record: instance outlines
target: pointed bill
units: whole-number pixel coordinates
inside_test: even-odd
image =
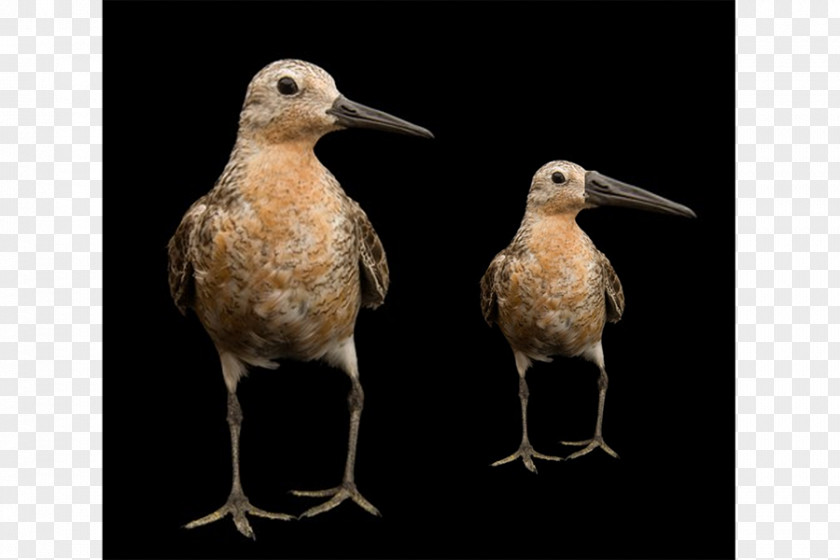
[[[595,171],[587,171],[585,177],[585,190],[587,202],[587,207],[610,206],[620,206],[660,213],[677,215],[685,217],[696,218],[694,211],[685,206],[645,190],[608,177]]]
[[[345,127],[367,128],[399,133],[433,139],[434,135],[429,130],[389,114],[349,100],[340,94],[327,113],[336,117],[338,124]]]

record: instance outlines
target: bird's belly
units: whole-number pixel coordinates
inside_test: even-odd
[[[357,247],[351,231],[339,217],[308,219],[305,213],[297,212],[293,219],[275,219],[275,227],[269,227],[263,222],[258,224],[238,223],[234,228],[220,229],[216,236],[214,254],[207,267],[196,274],[197,309],[200,319],[218,347],[233,353],[250,363],[281,358],[308,360],[320,358],[339,342],[351,336],[361,301]]]
[[[500,327],[512,346],[535,359],[544,359],[552,355],[579,356],[600,340],[605,322],[605,303],[603,290],[592,286],[586,275],[579,278],[568,278],[566,282],[557,281],[556,277],[539,275],[536,279],[522,275],[514,276],[512,289],[499,301]]]

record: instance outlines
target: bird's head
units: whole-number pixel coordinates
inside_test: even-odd
[[[567,161],[558,160],[550,162],[542,166],[533,177],[528,197],[528,208],[532,211],[544,214],[558,214],[567,213],[576,214],[586,206],[585,183],[586,171],[578,165]]]
[[[546,164],[539,169],[533,178],[528,198],[528,207],[531,211],[546,214],[556,214],[569,213],[575,216],[581,209],[605,206],[619,206],[688,217],[696,217],[695,213],[689,208],[643,189],[622,182],[593,171],[588,171],[576,164],[566,161],[558,160]]]
[[[287,59],[271,63],[258,72],[249,84],[240,118],[240,133],[272,142],[278,142],[308,139],[315,141],[328,132],[350,127],[371,128],[430,138],[434,137],[428,130],[388,114],[351,101],[340,94],[332,77],[323,69],[313,64],[299,60]]]

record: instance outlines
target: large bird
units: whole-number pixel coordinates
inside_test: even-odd
[[[335,177],[320,163],[312,149],[325,133],[348,127],[372,128],[430,138],[430,131],[342,97],[329,73],[310,63],[289,59],[273,62],[258,72],[249,84],[240,116],[237,138],[227,164],[212,190],[189,207],[169,244],[169,284],[175,304],[184,314],[191,307],[217,348],[228,393],[228,410],[233,466],[233,484],[228,500],[220,509],[187,525],[190,529],[231,515],[238,530],[247,537],[255,537],[245,514],[288,520],[288,515],[267,512],[250,504],[242,488],[239,467],[239,437],[243,415],[236,394],[238,382],[250,366],[275,369],[280,358],[302,361],[323,360],[347,373],[352,384],[349,395],[350,423],[346,465],[340,486],[328,490],[295,494],[329,499],[305,512],[303,516],[317,515],[349,498],[375,516],[380,512],[357,491],[354,474],[357,441],[364,398],[357,365],[354,329],[360,306],[374,308],[383,303],[390,281],[384,248],[363,209],[344,193]]]

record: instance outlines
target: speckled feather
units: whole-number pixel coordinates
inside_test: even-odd
[[[519,394],[522,424],[522,440],[516,452],[491,464],[496,467],[521,459],[528,470],[537,473],[535,460],[560,461],[562,457],[538,453],[529,440],[527,418],[529,393],[526,374],[533,360],[550,361],[553,356],[582,357],[599,368],[597,418],[592,439],[560,442],[565,445],[581,446],[565,460],[581,457],[599,448],[616,459],[618,455],[603,439],[603,425],[606,393],[609,382],[601,339],[605,323],[619,321],[624,311],[625,300],[622,286],[612,265],[576,223],[576,216],[582,210],[603,205],[625,206],[692,217],[696,214],[689,208],[644,190],[583,168],[571,162],[559,160],[547,163],[538,170],[532,179],[523,220],[512,242],[494,258],[481,281],[481,300],[483,315],[490,325],[497,324],[512,348],[519,378]]]
[[[193,308],[220,352],[229,352],[247,364],[276,368],[273,360],[284,358],[307,360],[322,358],[337,342],[351,337],[360,306],[376,307],[383,302],[389,283],[388,265],[382,244],[362,208],[346,195],[333,175],[318,161],[312,149],[319,135],[286,138],[282,120],[265,125],[266,118],[253,108],[260,103],[260,74],[253,79],[242,113],[239,136],[228,163],[213,189],[190,207],[169,243],[169,283],[173,299],[182,312]],[[332,78],[325,74],[314,76],[329,85]]]
[[[310,360],[321,359],[347,373],[351,383],[348,399],[349,427],[345,469],[340,485],[326,490],[295,490],[294,495],[327,499],[301,513],[304,518],[326,513],[348,499],[377,517],[381,513],[360,493],[355,483],[355,464],[360,421],[364,403],[354,339],[355,322],[361,306],[374,308],[382,304],[389,286],[389,272],[384,248],[363,209],[342,190],[334,176],[318,161],[313,148],[324,134],[347,127],[373,128],[431,138],[432,132],[386,113],[351,101],[340,94],[332,78],[320,67],[298,60],[280,60],[265,66],[250,82],[242,109],[236,143],[224,171],[211,191],[190,206],[169,244],[169,282],[173,300],[183,313],[193,308],[218,351],[227,392],[233,474],[230,496],[221,508],[184,526],[189,529],[212,523],[230,515],[241,535],[254,538],[247,515],[289,521],[293,516],[265,511],[251,504],[242,487],[238,455],[243,413],[235,392],[249,365],[276,369],[278,359]]]
[[[584,207],[582,191],[553,189],[545,183],[537,184],[537,179],[554,168],[546,166],[536,174],[523,221],[511,244],[494,258],[481,281],[481,301],[484,318],[490,325],[497,324],[513,348],[532,359],[547,361],[554,355],[577,356],[588,351],[599,342],[606,321],[618,322],[624,310],[624,293],[617,275],[606,257],[575,222],[576,210]],[[568,175],[579,174],[581,179],[585,170],[567,162],[560,162]]]

